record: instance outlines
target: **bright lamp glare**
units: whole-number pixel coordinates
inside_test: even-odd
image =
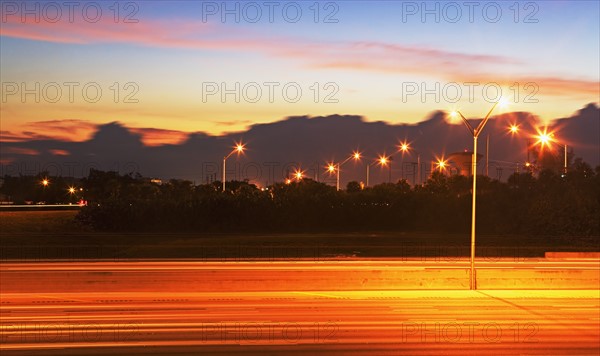
[[[507,98],[503,97],[498,101],[498,106],[501,108],[506,108],[508,106],[509,102],[509,100]]]
[[[538,144],[543,148],[550,145],[555,139],[554,138],[554,133],[552,132],[548,132],[546,127],[543,131],[537,129],[538,135],[534,137],[537,139],[536,145],[537,144]]]

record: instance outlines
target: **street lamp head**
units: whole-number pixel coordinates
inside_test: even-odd
[[[353,158],[356,160],[360,160],[361,156],[360,152],[356,151],[354,151],[353,154]]]
[[[378,160],[381,165],[384,166],[388,164],[389,160],[390,159],[384,156],[380,156],[379,160]]]
[[[538,136],[539,142],[540,143],[543,145],[548,145],[551,139],[550,135],[546,134],[542,134]]]
[[[68,190],[70,194],[74,194],[76,190],[74,187],[69,187]]]
[[[437,164],[438,167],[440,171],[444,170],[446,167],[447,163],[446,161],[442,159],[438,159]]]
[[[399,150],[403,152],[404,153],[409,151],[410,149],[410,144],[405,141],[403,142],[401,142],[399,146]]]
[[[456,124],[461,122],[462,117],[461,113],[458,110],[454,110],[448,113],[449,121],[452,124]]]
[[[244,145],[240,143],[238,143],[235,148],[238,153],[242,153],[244,150]]]
[[[328,172],[332,173],[335,172],[336,169],[334,164],[333,163],[329,163],[327,168]]]
[[[503,109],[507,107],[509,103],[509,100],[505,97],[501,97],[498,101],[498,107]]]
[[[49,180],[47,179],[43,179],[41,182],[41,183],[44,187],[49,185]]]
[[[543,130],[537,129],[537,133],[539,134],[534,137],[537,139],[536,144],[540,145],[542,149],[546,146],[550,146],[550,145],[555,139],[554,140],[554,135],[552,132],[548,132],[546,127]]]
[[[511,134],[515,134],[518,133],[519,129],[519,126],[515,124],[511,124],[509,128],[509,130]]]
[[[298,170],[297,170],[294,175],[297,180],[301,180],[303,177],[303,172]]]

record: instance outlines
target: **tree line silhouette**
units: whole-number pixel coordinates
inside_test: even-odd
[[[470,231],[472,178],[459,175],[445,175],[439,172],[433,173],[424,184],[411,186],[407,181],[401,180],[396,183],[386,183],[362,189],[358,182],[349,182],[344,190],[337,191],[335,187],[309,179],[294,180],[290,183],[278,183],[262,189],[246,181],[227,181],[227,191],[221,192],[221,182],[197,185],[185,180],[171,180],[160,185],[139,175],[91,170],[89,176],[78,181],[51,176],[49,186],[43,187],[38,183],[42,176],[5,177],[0,192],[16,201],[31,195],[49,202],[75,201],[82,198],[89,202],[77,215],[78,221],[95,229],[107,231],[186,231],[209,232],[333,232],[356,231],[407,231],[461,233]],[[555,170],[546,169],[534,174],[530,172],[512,174],[505,183],[485,176],[478,177],[477,226],[479,233],[572,236],[600,236],[600,166],[594,170],[586,163],[577,158],[570,166],[567,175]],[[70,184],[84,189],[71,195],[65,189]]]

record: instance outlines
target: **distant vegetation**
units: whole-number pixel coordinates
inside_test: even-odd
[[[82,194],[89,204],[77,216],[78,221],[97,230],[114,231],[188,231],[211,232],[314,232],[375,231],[410,231],[460,233],[469,231],[471,214],[471,178],[457,175],[447,176],[436,172],[423,185],[411,186],[405,181],[377,185],[363,190],[357,182],[349,182],[345,190],[337,192],[335,187],[308,179],[288,184],[279,183],[262,190],[247,182],[228,182],[226,192],[222,192],[220,182],[204,185],[194,185],[191,181],[173,180],[159,185],[138,175],[121,175],[117,173],[92,170],[88,177],[78,182],[83,189]],[[513,174],[505,183],[484,176],[478,177],[478,233],[572,236],[600,236],[600,167],[594,169],[580,160],[575,160],[565,177],[551,170],[544,170],[535,176],[530,173]],[[15,196],[23,186],[34,184],[35,179],[24,177],[5,177],[2,194]],[[57,198],[78,199],[62,191],[57,191]],[[49,200],[50,191],[43,191],[44,198]]]
[[[84,231],[81,226],[75,223],[74,219],[77,213],[76,211],[61,210],[43,211],[0,211],[0,218],[2,229],[2,233],[9,235],[13,233],[50,233],[79,232]]]

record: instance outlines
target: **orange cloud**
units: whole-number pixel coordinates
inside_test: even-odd
[[[70,155],[70,152],[65,150],[59,149],[50,149],[49,152],[54,155],[59,156],[66,156]]]
[[[89,139],[97,129],[97,125],[86,120],[72,119],[64,119],[60,120],[49,120],[45,121],[29,122],[21,125],[31,131],[23,131],[22,134],[26,136],[35,136],[28,139],[32,139],[36,136],[49,137],[56,140],[69,141],[83,141]]]
[[[172,130],[153,128],[134,128],[128,127],[128,130],[141,136],[142,142],[147,146],[156,146],[168,144],[180,144],[188,138],[189,134],[190,133],[176,130]]]
[[[54,140],[72,142],[76,142],[89,140],[95,133],[98,129],[99,125],[85,120],[71,119],[66,119],[62,120],[54,120],[30,122],[20,126],[29,129],[18,132],[6,131],[0,131],[0,142],[19,142],[35,140]],[[140,128],[126,126],[130,132],[140,135],[142,142],[147,146],[155,146],[167,144],[178,144],[186,140],[190,133],[182,131],[153,128]],[[53,155],[67,155],[71,153],[59,150],[50,150]]]
[[[34,132],[29,131],[25,131],[16,133],[8,130],[0,131],[0,142],[19,142],[33,140],[51,140],[55,138],[45,135],[41,135]]]
[[[26,148],[12,147],[8,147],[4,149],[3,148],[4,153],[22,155],[39,155],[40,153],[39,151],[32,149]]]

